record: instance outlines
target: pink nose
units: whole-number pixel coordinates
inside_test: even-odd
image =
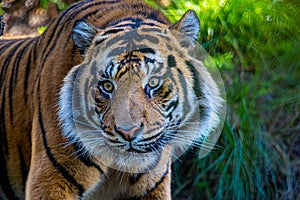
[[[128,129],[120,127],[117,127],[117,133],[123,137],[124,139],[128,141],[132,141],[135,137],[134,137],[136,132],[137,132],[139,128],[138,126],[134,126],[134,127]]]

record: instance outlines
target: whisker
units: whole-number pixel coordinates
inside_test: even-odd
[[[192,147],[196,147],[201,149],[202,147],[202,149],[211,150],[215,150],[219,149],[214,146],[202,144],[192,143],[189,145]],[[180,141],[174,141],[174,143],[177,143],[182,144]]]
[[[224,148],[224,147],[217,145],[213,143],[211,143],[204,141],[193,141],[191,145],[193,146],[202,148],[203,147],[211,148],[215,149]],[[179,143],[180,142],[189,143],[192,141],[186,138],[181,137],[177,135],[169,135],[166,137],[171,138],[176,140],[174,141]]]
[[[96,128],[94,129],[98,129],[100,128],[94,125],[90,124],[89,124],[85,122],[80,121],[75,119],[73,119],[74,121],[75,122],[80,124],[85,125],[89,127]]]
[[[84,131],[77,132],[80,134],[85,133],[98,133],[102,131],[99,130],[86,130]]]

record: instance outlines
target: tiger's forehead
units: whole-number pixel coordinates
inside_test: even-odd
[[[158,73],[163,71],[163,64],[161,59],[155,59],[155,51],[150,48],[145,49],[137,50],[125,52],[117,56],[113,59],[111,61],[105,68],[99,71],[102,78],[112,78],[117,81],[121,79],[125,76],[128,77],[136,77],[142,80],[148,75]]]
[[[100,34],[96,36],[94,42],[94,46],[92,52],[94,56],[104,56],[108,58],[112,58],[117,56],[117,57],[124,53],[133,51],[138,50],[143,53],[154,54],[158,50],[171,51],[169,52],[175,51],[179,51],[180,47],[175,36],[178,33],[173,33],[172,30],[153,27],[151,28],[144,27],[142,28],[136,29],[119,32],[105,36],[105,39],[103,38],[104,36]],[[158,56],[155,57],[158,59]],[[107,54],[104,53],[107,52]]]
[[[175,59],[169,59],[172,58],[177,57],[178,61],[187,57],[187,48],[182,48],[180,41],[184,38],[176,32],[172,32],[172,30],[159,28],[150,28],[144,27],[142,28],[128,31],[120,32],[111,35],[103,41],[99,42],[95,39],[93,48],[90,49],[90,59],[97,67],[101,78],[113,79],[118,80],[126,74],[135,75],[139,78],[142,79],[147,76],[159,74],[171,69],[165,69],[169,66],[172,67],[174,63],[176,63]],[[180,68],[180,65],[176,66]]]

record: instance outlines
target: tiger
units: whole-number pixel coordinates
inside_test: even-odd
[[[171,165],[175,150],[185,150],[205,137],[219,125],[223,99],[219,87],[201,61],[194,58],[193,52],[200,29],[199,19],[194,11],[189,10],[173,25],[162,12],[139,0],[85,0],[74,3],[49,24],[44,33],[37,37],[16,39],[4,38],[0,39],[0,189],[0,199],[85,199],[122,200],[145,199],[171,200]]]
[[[4,28],[5,24],[3,20],[3,16],[0,16],[0,38],[4,33]]]

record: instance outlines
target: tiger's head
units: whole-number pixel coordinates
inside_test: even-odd
[[[139,22],[139,27],[125,26],[123,22],[114,24],[105,29],[98,29],[84,20],[79,20],[74,24],[72,36],[75,44],[79,49],[84,59],[82,63],[74,67],[66,77],[60,93],[59,108],[59,116],[65,136],[73,143],[81,146],[84,152],[110,167],[129,172],[140,172],[154,168],[160,160],[164,159],[169,162],[171,155],[176,151],[183,151],[196,141],[201,140],[219,124],[219,111],[222,101],[218,87],[202,63],[202,62],[192,57],[194,45],[200,29],[199,21],[194,11],[188,11],[173,27],[155,26],[151,21]]]

